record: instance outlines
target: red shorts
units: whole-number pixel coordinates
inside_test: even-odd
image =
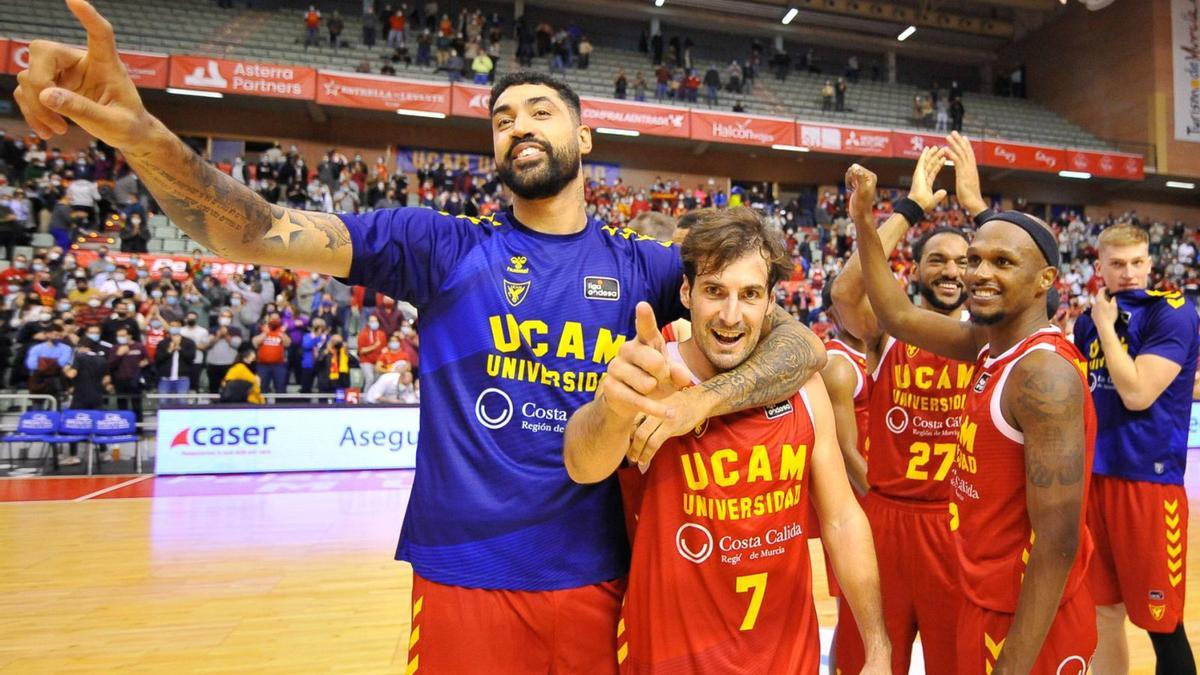
[[[536,592],[463,588],[439,584],[425,579],[414,573],[407,674],[536,673],[617,673],[616,636],[620,607],[625,588],[625,578],[579,588]]]
[[[1087,510],[1087,523],[1095,543],[1095,553],[1088,570],[1087,582],[1096,604],[1102,606],[1124,603],[1127,614],[1135,625],[1152,632],[1172,632],[1182,620],[1186,581],[1188,502],[1184,487],[1094,475],[1091,485]]]
[[[1097,638],[1095,606],[1085,586],[1080,586],[1075,595],[1059,608],[1030,675],[1084,675],[1096,648]],[[959,665],[958,671],[964,675],[983,675],[991,672],[996,659],[1000,654],[1014,615],[987,610],[965,601],[960,616],[959,630],[962,637],[958,647]]]
[[[880,582],[885,623],[892,648],[894,674],[908,674],[914,638],[920,632],[926,672],[932,675],[953,675],[958,671],[956,654],[958,617],[963,595],[958,586],[957,558],[949,524],[949,511],[946,503],[922,503],[886,498],[872,491],[864,499],[863,508],[871,527],[880,573]],[[864,648],[849,603],[844,601],[839,604],[835,665],[841,673],[859,673],[865,661]]]

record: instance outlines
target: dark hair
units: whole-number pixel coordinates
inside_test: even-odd
[[[821,296],[822,300],[822,305],[821,310],[827,312],[831,310],[833,305],[832,288],[835,277],[831,275],[826,277],[822,290]]]
[[[676,229],[680,229],[689,230],[700,220],[699,210],[693,210],[682,215],[677,221],[675,225]]]
[[[547,86],[555,91],[571,112],[576,122],[581,121],[581,107],[580,98],[568,84],[560,80],[540,72],[525,70],[520,70],[504,76],[497,80],[490,92],[489,109],[489,118],[494,112],[496,102],[505,90],[514,86],[529,84]]]
[[[941,234],[952,234],[961,237],[963,241],[969,244],[969,240],[966,234],[961,230],[957,228],[946,226],[940,226],[932,229],[922,235],[914,244],[912,248],[914,262],[920,263],[923,255],[925,246],[934,237]]]
[[[790,275],[793,265],[777,232],[769,229],[758,212],[748,207],[737,207],[729,209],[708,208],[695,211],[697,218],[681,248],[685,274],[690,284],[694,284],[697,275],[721,270],[737,259],[752,252],[758,252],[768,264],[768,289],[772,288],[780,281]]]

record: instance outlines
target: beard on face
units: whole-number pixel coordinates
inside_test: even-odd
[[[971,323],[977,326],[988,326],[995,325],[1003,321],[1007,316],[1006,312],[1001,311],[991,315],[981,315],[972,310],[968,307],[969,316]]]
[[[579,175],[580,167],[580,153],[576,145],[559,149],[544,141],[527,138],[514,140],[503,162],[497,165],[497,174],[502,184],[509,188],[515,195],[523,199],[531,200],[548,198],[558,194]],[[539,166],[528,167],[518,171],[514,166],[513,149],[522,142],[533,142],[540,146],[545,153],[545,161]]]
[[[952,311],[962,306],[966,298],[966,290],[960,285],[960,292],[958,297],[954,303],[946,303],[937,297],[935,288],[936,284],[941,282],[941,278],[930,284],[921,283],[919,286],[919,292],[926,302],[932,307],[938,310],[946,312]]]

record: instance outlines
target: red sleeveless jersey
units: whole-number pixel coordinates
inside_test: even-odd
[[[859,453],[866,459],[868,448],[868,430],[870,403],[869,399],[870,395],[869,376],[866,355],[852,348],[844,342],[838,339],[832,339],[825,343],[827,354],[830,359],[836,356],[848,359],[855,368],[857,383],[854,395],[855,418],[857,428]]]
[[[659,449],[643,481],[629,582],[618,630],[618,657],[622,673],[817,673],[820,659],[806,530],[811,452],[816,435],[806,397],[801,393],[780,404],[712,418],[691,433],[671,439]]]
[[[1083,472],[1085,506],[1092,468],[1096,428],[1096,419],[1091,396],[1087,394],[1086,360],[1055,326],[1039,330],[999,356],[990,356],[986,346],[976,364],[976,375],[967,400],[958,441],[958,452],[950,481],[952,489],[951,522],[966,595],[976,605],[993,611],[1014,613],[1030,548],[1035,539],[1026,508],[1026,477],[1023,433],[1010,426],[1001,413],[1002,391],[1014,366],[1023,356],[1038,350],[1052,351],[1076,366],[1084,394],[1085,464]],[[1084,574],[1094,546],[1084,521],[1085,508],[1079,513],[1081,544],[1061,602],[1069,600],[1084,580]],[[1075,420],[1063,420],[1064,424],[1079,423]]]
[[[888,497],[918,501],[949,502],[949,489],[946,480],[953,462],[960,417],[972,379],[973,365],[944,358],[912,345],[907,345],[888,336],[880,360],[872,376],[870,397],[868,482],[871,490]]]

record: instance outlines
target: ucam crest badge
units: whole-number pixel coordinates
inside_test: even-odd
[[[511,306],[516,307],[527,297],[531,281],[517,282],[513,282],[506,279],[503,282],[506,299]]]
[[[906,354],[908,358],[915,358],[918,353],[920,348],[918,346],[909,344],[910,345],[906,345]]]

